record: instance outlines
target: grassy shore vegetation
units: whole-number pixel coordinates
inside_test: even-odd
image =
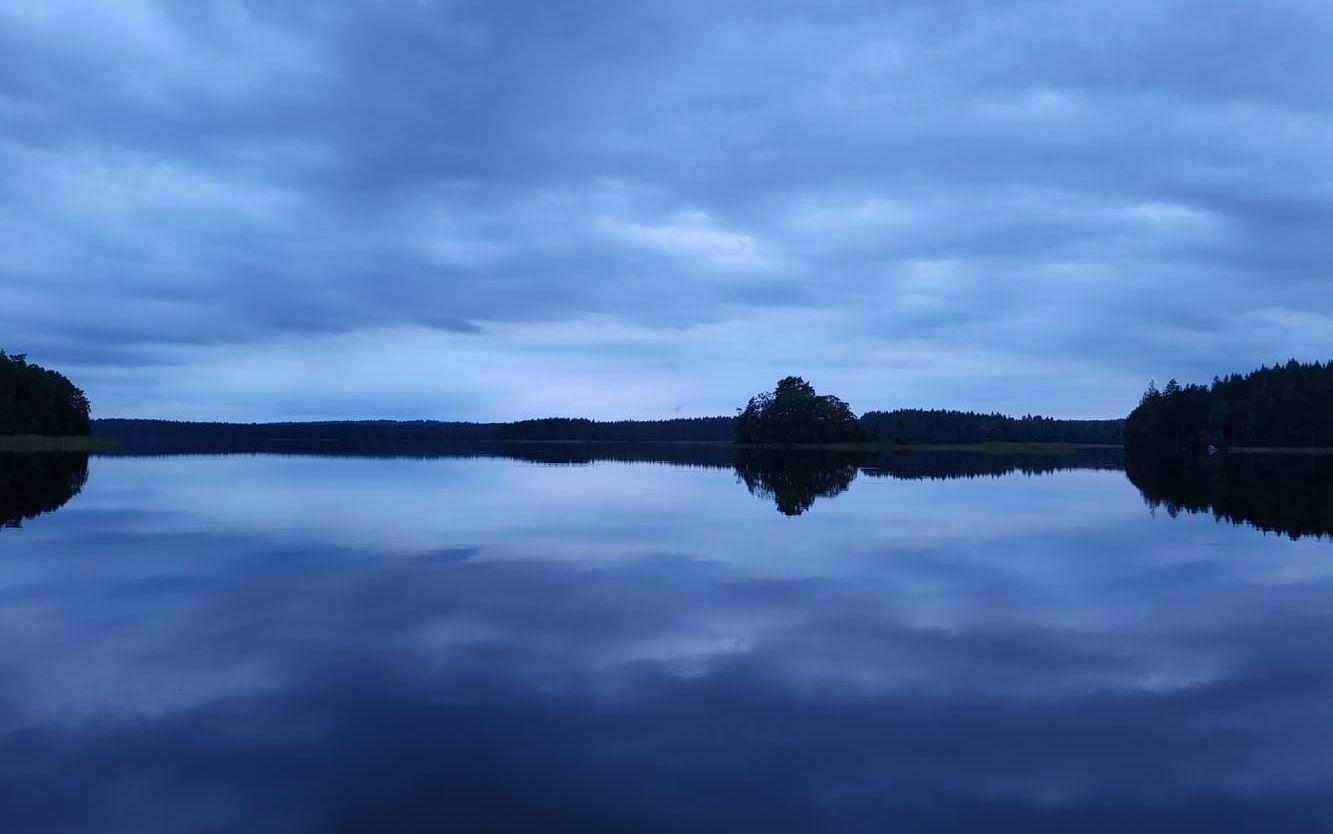
[[[836,451],[973,451],[1000,454],[1027,453],[1041,454],[1062,453],[1091,448],[1120,448],[1120,444],[1072,443],[1054,442],[1046,443],[1034,442],[1030,443],[999,441],[954,444],[936,443],[900,443],[878,440],[838,443],[737,443],[733,441],[697,440],[642,441],[636,440],[538,440],[516,439],[487,442],[532,445],[550,444],[557,445],[586,444],[617,445],[638,444],[649,442],[683,445],[723,446],[732,445],[744,448],[775,449],[792,448],[826,449]]]
[[[918,444],[872,441],[837,443],[737,443],[733,441],[701,440],[638,441],[632,440],[515,440],[483,441],[487,443],[532,446],[630,446],[648,443],[676,446],[696,446],[719,447],[734,446],[739,449],[779,450],[783,449],[848,452],[897,453],[926,452],[967,452],[997,455],[1069,455],[1085,449],[1118,449],[1121,444],[1069,443],[1029,443],[998,441],[964,444]]]
[[[1075,454],[1079,449],[1092,448],[1118,448],[1118,444],[1088,444],[1057,442],[1024,442],[993,441],[989,442],[965,444],[893,444],[881,443],[873,445],[876,450],[890,450],[910,452],[941,451],[963,451],[997,455],[1048,455]]]
[[[114,450],[118,445],[113,438],[86,436],[10,435],[12,436],[0,436],[0,452],[39,452],[62,451],[85,451],[89,452]]]
[[[1232,447],[1227,449],[1227,453],[1236,454],[1259,455],[1333,455],[1333,447]]]

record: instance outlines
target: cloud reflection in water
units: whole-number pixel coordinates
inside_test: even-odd
[[[701,830],[808,831],[1318,830],[1333,823],[1328,777],[1333,676],[1320,649],[1333,633],[1326,545],[1266,537],[1197,517],[1151,517],[1121,473],[1101,471],[947,481],[865,479],[796,521],[738,491],[729,472],[618,464],[552,468],[492,460],[423,462],[205,458],[161,461],[99,459],[80,499],[3,542],[1,626],[10,639],[0,657],[0,810],[16,831]]]

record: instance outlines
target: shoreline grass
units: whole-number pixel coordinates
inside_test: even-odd
[[[1021,455],[1025,454],[1056,455],[1072,455],[1083,449],[1093,449],[1122,448],[1113,444],[1082,444],[1051,442],[1040,443],[1036,442],[1028,443],[1000,441],[992,441],[978,444],[898,444],[883,442],[783,445],[779,444],[736,444],[737,448],[786,450],[825,450],[834,451],[892,453],[935,452],[962,452],[999,455]]]
[[[53,436],[31,435],[0,436],[0,452],[26,452],[79,451],[93,452],[110,450],[116,448],[118,444],[113,438],[94,436]]]
[[[538,445],[620,445],[641,444],[725,447],[750,450],[801,451],[887,452],[898,453],[925,452],[967,452],[1002,455],[1029,454],[1073,454],[1086,449],[1118,449],[1123,447],[1117,444],[1031,443],[996,441],[977,444],[898,444],[882,442],[811,444],[740,444],[722,440],[604,440],[562,439],[534,440],[516,439],[482,441],[486,443]]]
[[[1231,447],[1225,450],[1227,453],[1263,455],[1333,455],[1333,447],[1273,447]]]

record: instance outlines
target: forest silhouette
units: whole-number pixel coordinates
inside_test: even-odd
[[[90,406],[86,395],[62,374],[28,362],[25,354],[10,355],[0,350],[0,435],[85,436],[90,434]]]
[[[1152,384],[1126,420],[1060,420],[941,410],[870,411],[859,418],[837,396],[821,395],[802,377],[783,377],[772,391],[753,396],[735,417],[680,418],[654,421],[597,421],[579,418],[554,418],[501,423],[425,421],[369,421],[245,424],[128,420],[89,421],[89,399],[62,374],[28,362],[25,355],[0,353],[0,435],[81,435],[91,431],[120,440],[120,454],[183,454],[247,452],[396,457],[507,457],[551,464],[620,460],[732,469],[749,491],[788,515],[801,515],[818,500],[844,493],[858,476],[905,478],[972,477],[1020,472],[1035,474],[1067,468],[1123,468],[1150,506],[1171,512],[1210,512],[1218,518],[1292,536],[1333,533],[1333,456],[1207,454],[1226,449],[1333,447],[1333,364],[1290,362],[1213,380],[1211,386],[1181,385],[1173,379],[1160,391]],[[87,477],[87,454],[0,455],[0,523],[10,526],[58,508],[81,489]],[[1109,447],[1123,435],[1126,447],[1097,453],[995,455],[942,450],[895,453],[896,444],[1059,443]],[[853,450],[814,452],[786,447],[846,444]]]
[[[1333,364],[1301,363],[1293,359],[1285,364],[1263,367],[1245,375],[1233,374],[1225,378],[1215,377],[1211,386],[1192,384],[1182,385],[1172,378],[1161,391],[1151,383],[1137,407],[1128,416],[1125,427],[1125,443],[1130,452],[1171,456],[1204,453],[1210,445],[1216,449],[1258,447],[1333,447]]]

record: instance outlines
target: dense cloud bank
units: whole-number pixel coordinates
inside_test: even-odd
[[[1325,356],[1333,329],[1327,306],[1329,136],[1332,14],[1325,4],[1079,3],[698,3],[348,3],[16,0],[0,10],[0,285],[0,327],[11,349],[77,374],[103,415],[210,419],[299,419],[373,416],[507,419],[555,414],[642,418],[729,412],[737,398],[786,373],[800,373],[859,407],[938,406],[1100,418],[1125,414],[1150,376],[1200,379],[1285,358]]]

